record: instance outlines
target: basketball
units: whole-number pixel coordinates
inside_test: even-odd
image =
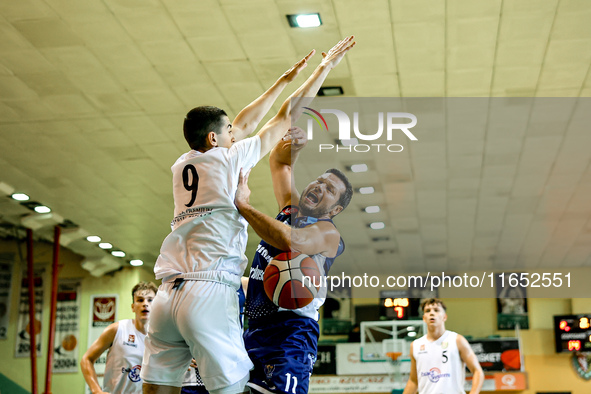
[[[304,254],[297,252],[285,252],[275,257],[265,269],[263,280],[265,293],[279,307],[292,310],[300,308],[310,304],[317,294],[319,288],[321,283],[321,275],[316,263],[312,258]]]

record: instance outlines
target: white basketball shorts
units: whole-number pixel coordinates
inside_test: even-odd
[[[199,372],[205,385],[208,390],[216,390],[232,385],[245,377],[253,366],[244,347],[236,288],[220,281],[206,280],[186,280],[174,289],[174,283],[166,282],[161,285],[153,301],[141,373],[141,377],[145,382],[158,385],[181,387],[192,356],[196,359]]]

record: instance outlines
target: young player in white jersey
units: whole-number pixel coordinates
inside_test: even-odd
[[[93,394],[113,393],[138,394],[142,393],[142,382],[140,378],[140,372],[144,350],[144,343],[151,306],[157,290],[156,286],[152,283],[140,282],[132,289],[133,302],[131,306],[136,318],[124,320],[110,324],[85,353],[80,363],[83,375],[90,389]],[[99,384],[94,366],[95,362],[106,349],[108,350],[102,389]]]
[[[319,332],[318,309],[323,305],[327,288],[321,287],[318,295],[309,305],[293,310],[280,309],[266,296],[263,286],[262,275],[271,259],[284,251],[293,250],[309,255],[316,263],[322,275],[326,275],[335,260],[344,250],[344,243],[331,219],[347,207],[353,194],[353,189],[345,174],[335,169],[328,170],[307,186],[300,197],[294,183],[293,168],[300,150],[307,143],[306,132],[295,127],[292,132],[293,143],[280,141],[271,153],[270,164],[275,195],[281,211],[275,219],[258,211],[249,204],[248,172],[241,177],[235,201],[239,211],[262,239],[253,260],[249,282],[245,311],[249,324],[244,336],[247,351],[255,366],[248,384],[252,393],[279,393],[304,394],[308,392],[309,380],[316,357]]]
[[[192,150],[179,158],[172,168],[175,209],[171,232],[164,241],[155,266],[156,278],[163,280],[153,304],[153,321],[149,328],[141,375],[144,382],[144,393],[179,393],[184,374],[192,356],[196,359],[201,377],[208,391],[213,394],[244,393],[252,364],[244,348],[238,314],[237,290],[247,262],[244,252],[247,240],[246,222],[239,214],[234,204],[234,199],[240,168],[252,168],[279,140],[289,127],[292,117],[302,113],[302,108],[298,104],[305,97],[314,97],[331,69],[339,64],[345,54],[355,44],[352,36],[341,41],[325,54],[320,64],[298,90],[284,102],[279,111],[261,130],[256,136],[236,142],[252,131],[268,110],[281,89],[303,69],[314,51],[288,71],[271,89],[274,93],[264,98],[260,98],[243,110],[231,124],[225,112],[215,107],[199,107],[190,111],[185,118],[184,129],[185,137]]]
[[[472,384],[470,394],[479,394],[485,377],[478,361],[467,340],[461,335],[445,329],[445,322],[447,318],[445,304],[441,300],[434,298],[424,300],[421,306],[423,312],[423,319],[427,325],[427,334],[413,342],[410,349],[411,357],[411,364],[410,377],[404,390],[403,394],[414,394],[418,392],[422,394],[464,394],[465,371],[466,365],[473,375]]]

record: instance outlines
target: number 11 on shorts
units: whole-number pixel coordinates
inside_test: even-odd
[[[290,385],[290,381],[292,377],[290,373],[286,373],[286,386],[284,390],[287,393],[289,393]],[[298,383],[297,378],[296,376],[293,376],[293,384],[292,391],[290,391],[294,394],[296,393],[296,388]]]

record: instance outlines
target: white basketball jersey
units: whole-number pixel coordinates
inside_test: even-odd
[[[112,345],[108,351],[103,383],[105,392],[111,393],[142,394],[142,382],[140,378],[141,367],[144,350],[144,340],[146,335],[137,330],[131,319],[119,321],[119,326]]]
[[[451,331],[447,331],[437,340],[432,342],[427,340],[426,335],[418,339],[413,342],[413,355],[416,361],[416,365],[418,382],[418,390],[420,394],[464,394],[465,372],[465,363],[461,360],[457,344],[457,333]]]
[[[155,267],[156,279],[167,279],[180,274],[204,271],[226,271],[239,276],[243,274],[247,261],[244,251],[247,243],[247,222],[239,213],[234,204],[240,169],[248,170],[254,166],[260,158],[261,143],[258,135],[235,143],[231,148],[213,148],[203,153],[193,150],[181,156],[172,167],[173,177],[173,192],[175,205],[174,218],[171,224],[172,231],[163,242]]]

